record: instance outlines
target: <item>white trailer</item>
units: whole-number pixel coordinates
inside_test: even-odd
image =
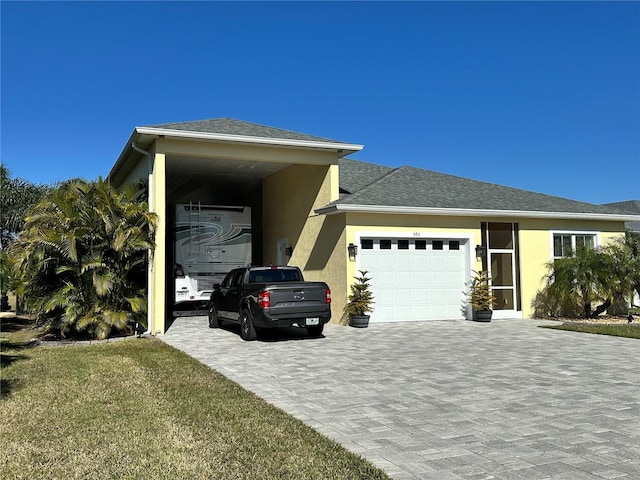
[[[227,273],[234,268],[251,266],[252,235],[251,230],[251,208],[244,206],[231,206],[203,205],[199,203],[176,204],[174,236],[175,254],[175,303],[173,312],[175,316],[200,314],[210,297],[214,284],[221,283]]]

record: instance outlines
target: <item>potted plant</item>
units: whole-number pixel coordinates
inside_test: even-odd
[[[468,300],[472,307],[473,317],[475,321],[487,322],[491,321],[492,313],[492,308],[496,299],[491,294],[488,275],[486,272],[480,271],[482,272],[477,272],[471,284],[471,288],[467,295],[468,296]]]
[[[349,325],[353,327],[362,328],[368,327],[370,316],[366,314],[373,311],[372,305],[374,296],[371,291],[369,282],[371,279],[367,277],[367,271],[362,271],[355,277],[355,283],[351,285],[351,293],[348,298],[348,302],[344,308],[344,313],[349,316]]]

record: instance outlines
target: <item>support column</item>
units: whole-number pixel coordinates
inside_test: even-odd
[[[155,234],[155,248],[151,265],[151,281],[149,291],[150,300],[149,304],[150,310],[149,317],[150,321],[149,330],[152,335],[161,335],[165,334],[166,308],[166,284],[165,280],[167,251],[166,244],[167,219],[166,210],[166,163],[165,154],[156,152],[153,157],[152,176],[152,182],[150,186],[150,208],[157,216],[157,226]]]

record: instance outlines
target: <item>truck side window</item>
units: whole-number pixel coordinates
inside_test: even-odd
[[[233,286],[236,287],[241,285],[244,272],[243,270],[239,270],[235,272],[233,280]]]
[[[234,272],[230,272],[224,279],[221,285],[221,288],[224,289],[228,289],[231,287],[232,281],[234,274]]]

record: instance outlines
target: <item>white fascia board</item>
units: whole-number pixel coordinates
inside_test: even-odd
[[[345,155],[359,151],[363,149],[364,145],[330,142],[312,141],[288,139],[282,139],[226,134],[181,130],[163,129],[144,127],[136,127],[135,131],[140,134],[154,135],[159,136],[163,135],[168,137],[185,138],[222,141],[240,143],[247,143],[273,145],[290,147],[323,149],[336,150],[343,152]]]
[[[399,206],[369,205],[336,204],[338,205],[328,205],[315,210],[317,214],[329,215],[348,212],[359,213],[413,214],[418,215],[453,216],[492,217],[546,218],[563,219],[600,220],[611,221],[640,221],[640,215],[607,214],[591,213],[556,212],[523,211],[513,210],[491,210],[448,208],[414,207]]]

